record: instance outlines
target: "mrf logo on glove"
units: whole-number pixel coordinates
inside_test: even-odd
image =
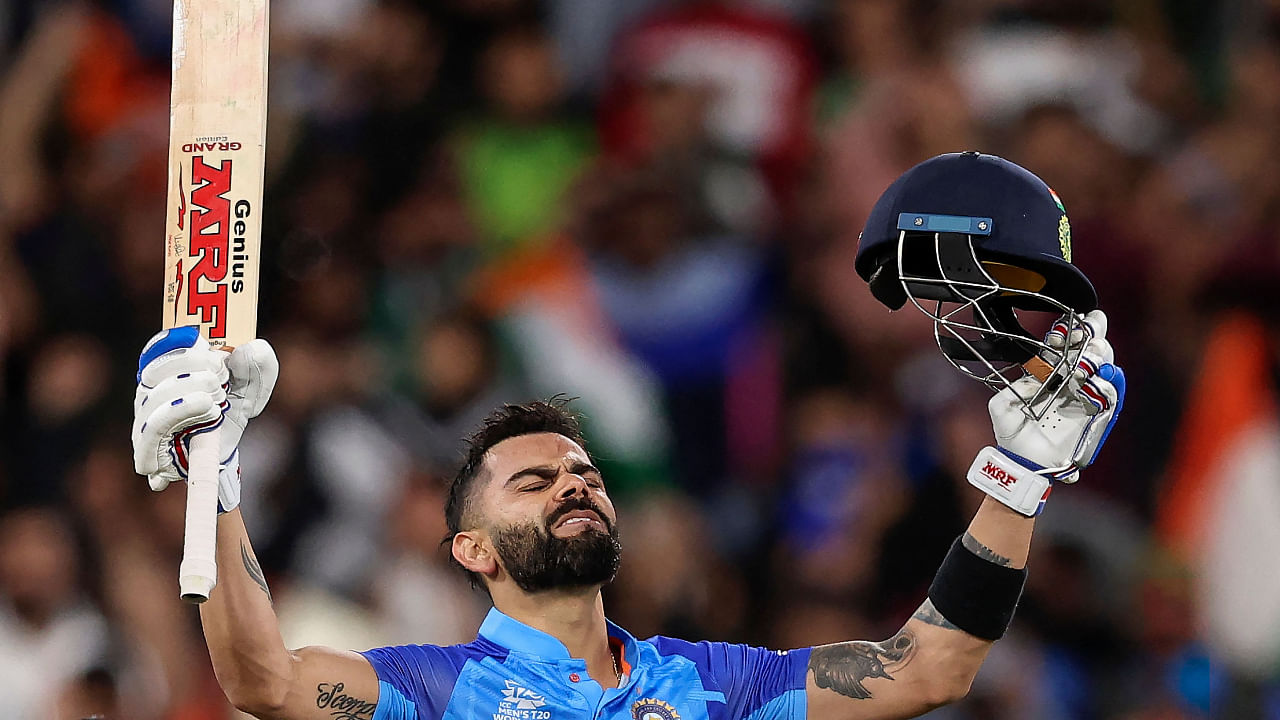
[[[1016,482],[1016,478],[1007,473],[992,462],[988,462],[981,472],[1002,486],[1008,489]]]
[[[1052,490],[1053,479],[1048,475],[1021,464],[999,449],[986,447],[979,452],[967,474],[969,482],[1005,505],[1024,515],[1034,516],[1041,513]]]

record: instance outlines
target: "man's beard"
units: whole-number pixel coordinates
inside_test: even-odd
[[[618,532],[600,509],[586,499],[576,498],[566,502],[548,517],[543,528],[533,521],[498,529],[493,538],[494,546],[511,577],[522,590],[529,593],[600,585],[613,580],[620,563],[621,549]],[[550,530],[564,515],[576,510],[590,510],[597,514],[607,533],[592,527],[568,537],[557,537]]]

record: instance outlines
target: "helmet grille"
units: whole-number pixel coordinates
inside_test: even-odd
[[[1051,347],[1023,327],[1017,311],[1042,311],[1064,316],[1070,327],[1079,314],[1061,302],[1039,292],[1045,285],[1045,278],[1037,272],[1001,262],[978,260],[971,235],[950,232],[928,233],[901,231],[898,237],[896,263],[884,262],[873,278],[872,288],[875,293],[877,280],[881,286],[876,296],[895,295],[887,287],[893,280],[900,307],[907,299],[934,322],[934,336],[939,348],[953,367],[999,391],[1026,374],[1023,365],[1037,355],[1054,367],[1054,376],[1066,377],[1077,362],[1082,347],[1065,354]],[[1050,404],[1044,401],[1063,392],[1066,383],[1050,382],[1043,384],[1033,398],[1022,397],[1025,412],[1039,419]],[[897,269],[892,276],[885,271]]]

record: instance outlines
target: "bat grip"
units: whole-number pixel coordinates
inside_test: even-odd
[[[1049,363],[1037,356],[1032,358],[1023,364],[1024,369],[1042,382],[1046,382],[1052,374],[1053,368]]]
[[[216,583],[217,568],[215,559],[219,461],[219,428],[195,435],[189,443],[189,462],[183,555],[179,571],[180,596],[184,601],[197,604],[205,602]]]

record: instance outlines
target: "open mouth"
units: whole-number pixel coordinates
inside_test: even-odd
[[[581,527],[594,527],[606,532],[607,529],[599,514],[590,510],[575,510],[566,514],[556,522],[553,528],[562,528],[571,529]]]

